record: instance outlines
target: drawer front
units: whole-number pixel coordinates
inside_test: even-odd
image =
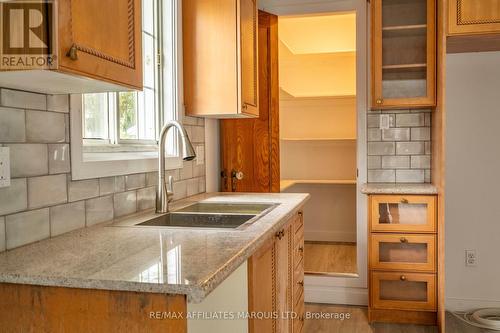
[[[301,268],[297,269],[295,269],[293,279],[293,289],[292,287],[293,292],[294,300],[299,300],[304,291],[304,270]]]
[[[302,229],[303,231],[303,212],[301,211],[297,213],[297,216],[295,220],[294,221],[294,234],[302,233],[304,232],[300,230]]]
[[[371,234],[370,259],[371,269],[395,270],[402,271],[412,270],[432,272],[436,272],[436,235],[392,234]]]
[[[390,195],[375,195],[371,197],[371,205],[370,222],[371,230],[377,232],[407,232],[430,233],[436,232],[436,200],[435,196],[418,196],[412,195],[408,196]]]
[[[303,330],[305,319],[305,306],[303,297],[302,295],[302,300],[294,309],[295,314],[296,312],[296,316],[293,320],[293,332],[295,333],[299,333],[303,332]]]
[[[375,309],[413,310],[420,311],[436,311],[436,276],[433,274],[396,272],[371,272],[371,306]]]

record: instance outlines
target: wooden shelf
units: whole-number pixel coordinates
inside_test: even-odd
[[[284,179],[280,181],[280,190],[282,191],[294,185],[299,184],[319,184],[340,185],[355,185],[357,184],[357,180],[341,180],[327,179],[321,180],[299,179],[292,179],[290,180]]]
[[[427,24],[418,24],[416,25],[406,25],[390,26],[382,27],[382,31],[392,31],[411,30],[416,30],[425,29],[427,28]]]
[[[419,63],[417,64],[408,64],[390,65],[386,65],[382,66],[382,69],[385,70],[404,70],[419,69],[423,69],[427,67],[428,66],[424,63]]]

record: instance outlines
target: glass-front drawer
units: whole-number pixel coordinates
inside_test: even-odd
[[[434,272],[436,271],[436,235],[419,235],[397,234],[372,234],[371,237],[370,261],[372,269],[397,270],[401,271],[412,270]]]
[[[375,195],[371,197],[371,231],[396,232],[436,232],[436,200],[435,196],[418,196],[412,195],[408,196],[390,195]]]
[[[436,275],[432,274],[415,273],[385,272],[371,272],[371,304],[373,308],[378,309],[412,310],[421,311],[436,311]]]

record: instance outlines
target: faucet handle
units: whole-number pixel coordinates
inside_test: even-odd
[[[173,191],[173,176],[169,176],[168,178],[167,193],[167,198],[168,202],[171,202],[173,199],[174,194]]]

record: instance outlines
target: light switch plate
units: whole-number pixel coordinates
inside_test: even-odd
[[[380,117],[380,129],[383,130],[389,129],[390,125],[390,116],[387,114],[381,114]]]
[[[200,165],[205,164],[205,157],[204,146],[196,146],[196,165]]]
[[[7,147],[0,147],[0,188],[4,187],[8,187],[11,185],[10,182],[10,149]]]

